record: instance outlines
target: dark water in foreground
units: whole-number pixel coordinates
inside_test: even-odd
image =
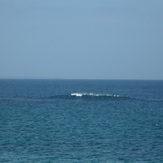
[[[0,80],[0,162],[5,163],[81,163],[163,163],[163,81],[131,81],[109,80]]]

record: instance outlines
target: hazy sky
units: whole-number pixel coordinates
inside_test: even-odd
[[[163,79],[163,0],[0,0],[0,78],[54,78],[77,79]]]

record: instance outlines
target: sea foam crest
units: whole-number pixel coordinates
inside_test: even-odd
[[[120,95],[104,94],[100,94],[90,93],[71,93],[71,96],[81,97],[84,96],[100,96],[107,97],[105,96],[112,97],[120,97]]]

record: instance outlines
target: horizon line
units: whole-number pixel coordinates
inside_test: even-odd
[[[163,80],[163,79],[144,79],[140,78],[136,79],[129,78],[123,79],[117,78],[113,79],[115,78],[110,79],[112,78],[99,78],[101,79],[97,78],[0,78],[0,80]]]

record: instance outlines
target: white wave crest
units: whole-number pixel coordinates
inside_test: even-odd
[[[75,96],[80,97],[84,95],[85,94],[79,93],[71,93],[71,96]]]
[[[103,96],[116,97],[120,97],[120,95],[104,94],[100,94],[88,93],[71,93],[71,96],[81,97],[84,96],[102,96],[105,97]]]

